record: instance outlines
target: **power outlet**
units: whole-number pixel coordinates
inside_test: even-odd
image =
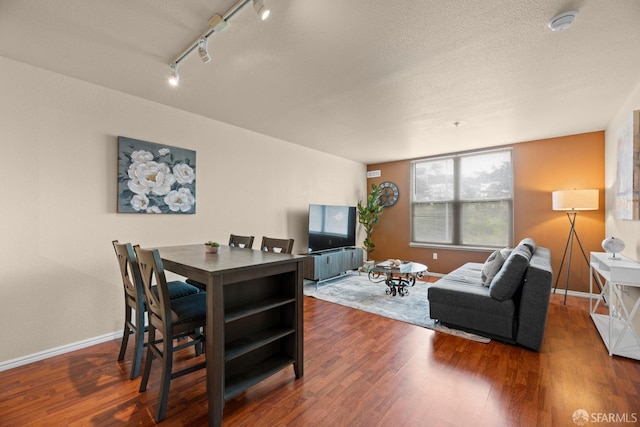
[[[433,255],[433,259],[436,260],[438,259],[438,254],[434,252]]]

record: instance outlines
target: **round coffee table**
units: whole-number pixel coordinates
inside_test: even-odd
[[[403,296],[409,294],[408,287],[413,287],[417,278],[421,278],[428,274],[428,266],[415,262],[407,261],[403,261],[401,265],[397,267],[393,267],[387,261],[377,264],[369,268],[368,273],[369,280],[375,283],[385,282],[387,286],[386,293],[394,296],[398,295]]]

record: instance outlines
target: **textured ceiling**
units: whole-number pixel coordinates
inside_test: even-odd
[[[208,18],[231,8],[235,0],[0,0],[0,55],[291,142],[364,163],[390,161],[604,129],[630,93],[640,83],[640,0],[586,0],[582,1],[532,0],[263,0],[273,11],[268,21],[260,22],[250,4],[232,17],[229,26],[208,40],[212,61],[203,65],[195,51],[180,64],[180,86],[168,86],[169,63],[208,27]],[[545,26],[551,17],[565,10],[578,10],[577,21],[568,31],[554,33]]]

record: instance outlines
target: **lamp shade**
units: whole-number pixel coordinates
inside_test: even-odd
[[[575,190],[566,190],[554,191],[552,194],[552,210],[598,210],[599,206],[599,191],[596,189],[589,189]]]

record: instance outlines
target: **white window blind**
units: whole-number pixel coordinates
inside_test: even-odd
[[[487,247],[501,247],[510,246],[513,239],[513,177],[511,155],[511,150],[507,149],[458,155],[414,161],[412,171],[413,184],[412,199],[412,242],[441,245]]]

